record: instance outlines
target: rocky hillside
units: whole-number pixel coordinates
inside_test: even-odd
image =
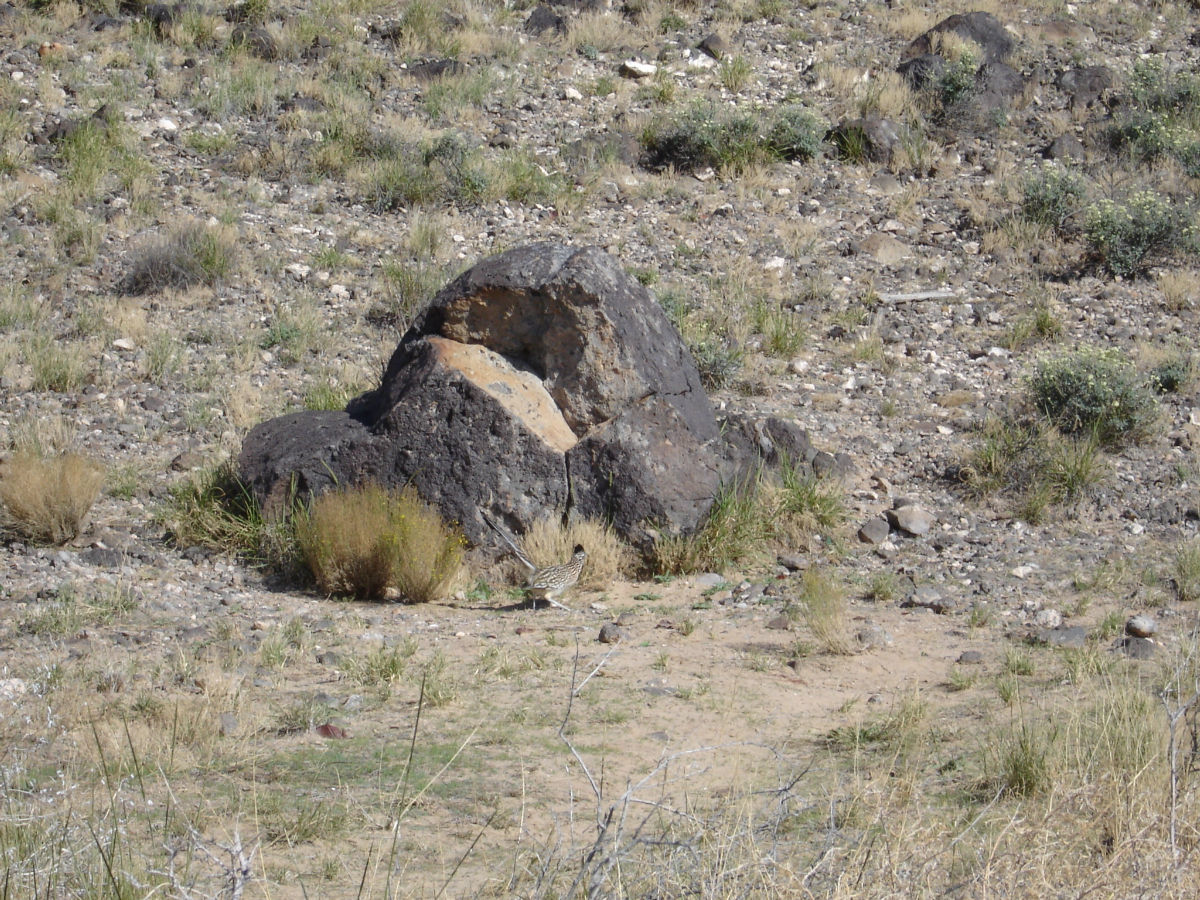
[[[503,707],[545,740],[545,792],[529,798],[484,778],[403,806],[366,802],[371,766],[347,775],[363,793],[304,804],[246,771],[247,760],[302,773],[335,728],[362,740],[362,763],[382,739],[407,741],[428,672],[454,673],[463,694],[497,681],[567,699],[573,655],[563,630],[591,643],[600,624],[625,614],[627,677],[663,689],[621,714],[594,709],[585,729],[596,755],[630,741],[630,775],[653,770],[658,733],[720,743],[760,732],[777,749],[841,728],[858,696],[897,702],[904,684],[983,689],[955,660],[966,649],[1018,680],[1023,639],[1091,652],[1109,675],[1121,622],[1145,614],[1116,651],[1171,660],[1189,648],[1200,581],[1200,412],[1194,354],[1200,327],[1200,14],[1194,2],[889,3],[756,0],[548,4],[491,1],[152,3],[99,1],[0,5],[0,443],[11,458],[77,450],[104,467],[105,483],[85,531],[65,546],[45,546],[12,527],[0,547],[4,755],[6,797],[53,834],[54,770],[129,802],[146,840],[118,849],[134,885],[218,886],[241,878],[230,822],[250,823],[245,790],[272,808],[239,833],[262,848],[243,878],[278,897],[327,883],[330,896],[350,896],[361,882],[390,897],[388,823],[416,814],[445,841],[441,858],[414,863],[407,893],[435,893],[478,833],[488,835],[460,876],[482,891],[505,854],[518,895],[572,884],[568,855],[525,858],[521,835],[563,826],[562,791],[591,790],[561,751],[562,717]],[[298,409],[338,409],[376,382],[399,337],[436,290],[479,259],[531,241],[603,247],[655,295],[686,341],[719,408],[795,420],[818,448],[853,464],[837,485],[844,516],[733,562],[709,582],[618,584],[548,625],[481,588],[424,608],[338,604],[207,544],[173,539],[181,485],[205,483],[257,422]],[[1171,834],[1158,804],[1091,836],[1109,851],[1098,895],[1125,896],[1140,852],[1163,893],[1194,835]],[[819,833],[795,822],[803,865],[756,868],[764,891],[846,892],[834,859],[872,871],[869,816]],[[849,600],[856,664],[821,654],[818,629],[780,618],[808,571],[824,571]],[[904,872],[923,890],[962,884],[1077,884],[1037,855],[1055,842],[1050,824],[1043,843],[997,870],[956,859]],[[215,777],[230,793],[170,828],[170,846],[212,849],[227,868],[184,870],[141,806],[165,772],[192,802]],[[451,692],[430,744],[446,763],[475,722],[498,714]],[[113,862],[90,839],[74,844],[84,862],[62,869],[47,840],[21,872],[52,872],[64,889]],[[669,673],[659,641],[684,641],[697,627],[709,650],[684,650],[688,675]],[[726,673],[711,696],[658,728],[659,705],[714,690],[710,671]],[[390,755],[375,770],[390,792],[411,769]],[[510,734],[481,768],[527,757]],[[1038,689],[1073,682],[1046,656]],[[599,885],[620,883],[613,867],[584,873]],[[139,743],[171,732],[170,753]],[[337,829],[321,817],[340,803]]]

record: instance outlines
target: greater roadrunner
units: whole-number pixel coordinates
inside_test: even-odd
[[[575,545],[572,557],[567,562],[539,568],[533,564],[517,544],[495,523],[480,510],[481,517],[501,538],[521,563],[531,571],[525,588],[526,596],[533,601],[543,600],[556,607],[570,610],[556,599],[577,583],[583,567],[587,559],[587,555],[582,545]]]

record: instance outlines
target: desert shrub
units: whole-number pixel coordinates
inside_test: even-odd
[[[1078,212],[1086,193],[1086,180],[1073,170],[1052,166],[1045,166],[1028,175],[1022,185],[1023,197],[1021,205],[1021,215],[1028,220],[1060,231],[1067,221]]]
[[[823,121],[805,107],[798,105],[789,105],[778,110],[766,132],[766,141],[770,152],[779,159],[806,161],[813,158],[821,151],[827,127]]]
[[[217,285],[234,271],[237,255],[237,235],[229,229],[193,222],[174,229],[166,236],[152,241],[135,256],[132,269],[126,277],[124,287],[130,294],[142,294],[170,287],[183,288],[199,285]]]
[[[61,544],[76,537],[84,526],[87,516],[103,485],[105,472],[99,465],[78,453],[67,453],[47,458],[28,453],[17,453],[6,461],[0,471],[0,521],[6,529],[24,538],[38,543]]]
[[[578,582],[583,589],[601,589],[609,587],[614,581],[629,574],[633,566],[632,553],[606,522],[592,519],[576,519],[564,526],[553,517],[546,517],[534,523],[522,538],[521,547],[532,563],[540,567],[564,562],[570,558],[576,545],[583,545],[589,557]]]
[[[1126,99],[1109,131],[1109,139],[1114,148],[1125,151],[1140,163],[1167,157],[1175,158],[1190,176],[1200,176],[1200,78],[1191,72],[1172,72],[1161,59],[1152,58],[1137,61],[1126,84]]]
[[[423,603],[441,594],[457,574],[461,565],[462,539],[447,528],[435,512],[422,501],[410,487],[397,493],[371,484],[330,492],[315,499],[307,510],[298,511],[294,519],[298,550],[321,590],[329,594],[348,595],[364,599],[381,599],[392,586],[407,600]]]
[[[1129,276],[1141,271],[1155,258],[1169,258],[1179,254],[1193,254],[1200,250],[1193,213],[1182,204],[1150,191],[1140,191],[1120,203],[1106,199],[1090,206],[1085,214],[1084,235],[1093,256],[1114,275]]]
[[[1145,437],[1157,415],[1157,402],[1152,392],[1132,363],[1116,352],[1086,347],[1068,354],[1045,357],[1038,364],[1027,385],[1033,407],[1062,432],[1069,435],[1093,434],[1102,446],[1114,446]]]
[[[733,171],[741,171],[768,158],[766,147],[761,138],[760,120],[756,114],[740,111],[718,110],[711,104],[699,102],[691,104],[677,115],[654,120],[642,131],[641,142],[646,151],[646,163],[650,168],[661,169],[671,167],[683,171],[694,171],[709,167]]]
[[[285,562],[290,552],[290,536],[282,526],[266,522],[251,491],[238,479],[233,463],[228,461],[205,471],[173,488],[167,508],[159,515],[174,544],[181,546],[197,546],[235,555],[263,564],[277,564]]]

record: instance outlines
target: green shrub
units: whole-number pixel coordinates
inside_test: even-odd
[[[827,126],[821,119],[801,105],[790,105],[782,108],[776,113],[772,122],[766,132],[766,140],[770,153],[781,159],[806,161],[813,158],[821,151]]]
[[[1116,120],[1109,130],[1109,139],[1114,148],[1127,151],[1136,161],[1144,163],[1165,157],[1177,159],[1190,177],[1200,177],[1200,77],[1191,72],[1171,72],[1160,58],[1138,60],[1127,81],[1127,102],[1119,108]]]
[[[756,115],[740,111],[718,110],[711,104],[700,102],[691,105],[678,115],[652,121],[643,131],[641,141],[647,152],[647,163],[650,168],[662,169],[672,167],[681,171],[694,171],[709,167],[734,171],[740,171],[767,158],[761,137],[759,120]]]
[[[1092,348],[1083,348],[1070,354],[1048,357],[1039,362],[1029,382],[1029,394],[1033,406],[1065,435],[1093,434],[1102,446],[1113,446],[1140,439],[1147,434],[1157,414],[1157,401],[1133,364],[1116,352]]]
[[[394,586],[407,601],[424,602],[439,597],[458,573],[461,563],[462,540],[443,524],[437,514],[408,487],[398,493],[370,484],[360,487],[330,492],[315,499],[308,510],[298,512],[295,518],[296,539],[300,554],[323,592],[366,599],[380,599]]]
[[[1193,254],[1200,250],[1193,213],[1180,203],[1150,191],[1140,191],[1121,203],[1105,199],[1089,207],[1085,216],[1084,235],[1093,256],[1115,275],[1128,276],[1141,272],[1152,259],[1168,258],[1180,253]]]
[[[1023,198],[1020,211],[1026,220],[1061,230],[1067,221],[1079,210],[1086,193],[1086,181],[1082,176],[1072,170],[1051,166],[1046,166],[1027,176],[1023,184]]]

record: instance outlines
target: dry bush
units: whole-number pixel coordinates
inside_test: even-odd
[[[855,652],[855,646],[849,634],[846,612],[845,589],[818,569],[807,569],[803,575],[802,586],[801,611],[805,623],[822,648],[832,655],[849,655]]]
[[[61,544],[74,538],[82,531],[89,511],[99,494],[105,478],[102,467],[83,455],[71,453],[45,458],[26,452],[19,452],[7,460],[0,472],[0,501],[4,526],[22,537],[40,543]]]
[[[442,595],[460,571],[462,542],[409,487],[398,493],[371,484],[325,494],[314,501],[309,511],[296,515],[296,536],[299,550],[321,590],[329,594],[344,594],[363,599],[383,599],[389,588],[396,587],[407,601],[424,602]]]
[[[578,584],[584,589],[601,590],[610,587],[612,582],[630,573],[632,566],[632,555],[629,549],[605,522],[591,519],[576,520],[564,527],[555,518],[548,516],[533,524],[521,541],[522,548],[532,563],[540,567],[564,562],[570,558],[576,545],[582,545],[589,556]]]
[[[1179,311],[1190,308],[1200,301],[1200,275],[1194,270],[1174,268],[1157,273],[1155,280],[1163,296],[1164,305],[1168,310]]]
[[[124,289],[132,294],[142,294],[170,287],[183,288],[202,284],[211,286],[222,281],[234,271],[237,254],[237,235],[233,229],[212,227],[196,221],[174,229],[167,235],[152,241],[139,252],[125,280]]]

